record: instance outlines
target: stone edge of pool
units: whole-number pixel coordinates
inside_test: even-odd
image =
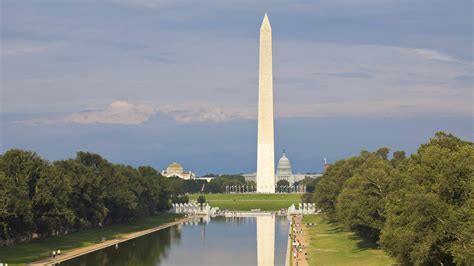
[[[192,220],[197,216],[201,215],[189,215],[191,216],[184,217],[176,221],[157,226],[153,228],[131,233],[116,239],[107,240],[107,241],[93,245],[74,249],[66,251],[59,257],[53,258],[49,258],[27,264],[32,266],[47,265],[53,265],[81,256],[127,241],[158,231]],[[220,216],[227,218],[240,217],[250,217],[274,215],[278,216],[277,212],[267,211],[260,211],[256,212],[252,211],[232,211]],[[289,266],[291,258],[291,252],[288,246],[287,247],[287,252],[284,265]],[[288,236],[288,243],[287,245],[290,245],[290,239]],[[290,221],[289,234],[291,229],[291,219]]]
[[[292,219],[290,219],[288,232],[287,249],[285,262],[285,266],[291,266],[291,262],[292,256],[291,252],[292,246],[291,239],[292,221]]]
[[[157,226],[152,228],[136,232],[131,233],[116,239],[108,240],[104,242],[89,246],[74,249],[64,252],[60,257],[54,258],[49,258],[28,264],[27,265],[35,266],[44,265],[52,265],[72,259],[102,249],[133,239],[152,233],[158,231],[183,223],[194,218],[194,216],[189,216],[180,219],[176,221]]]

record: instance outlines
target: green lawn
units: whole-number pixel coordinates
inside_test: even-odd
[[[22,244],[6,247],[0,247],[0,262],[11,264],[23,264],[32,262],[47,258],[50,251],[59,249],[63,251],[70,249],[92,245],[100,242],[102,235],[108,240],[122,236],[126,234],[151,228],[173,221],[178,218],[182,217],[181,215],[171,214],[162,214],[142,219],[138,219],[132,222],[126,224],[105,226],[102,228],[86,229],[63,236],[49,238],[31,242],[26,244]]]
[[[283,208],[287,208],[294,203],[295,205],[301,202],[301,194],[205,194],[206,200],[212,207],[218,207],[221,209],[225,209],[237,211],[249,211],[252,209],[260,209],[264,211],[276,211]],[[196,200],[199,195],[198,194],[190,195],[190,200]]]
[[[308,251],[309,255],[309,265],[374,265],[396,265],[395,260],[388,256],[383,250],[359,237],[355,233],[349,232],[336,224],[328,222],[323,215],[308,215],[303,218],[304,223],[312,222],[317,224],[317,226],[309,228],[310,240],[311,243]]]

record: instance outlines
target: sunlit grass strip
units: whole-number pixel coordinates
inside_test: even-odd
[[[328,222],[323,215],[305,215],[303,219],[303,223],[316,223],[316,227],[307,227],[310,240],[310,245],[308,250],[309,258],[308,263],[311,265],[358,265],[379,266],[392,265],[396,264],[394,259],[390,257],[382,250],[375,245],[366,241],[354,233],[345,230],[337,224]]]
[[[301,194],[207,194],[205,197],[210,206],[233,211],[249,211],[253,209],[260,209],[263,211],[276,211],[287,208],[293,204],[298,204],[301,200]],[[189,200],[196,200],[199,195],[191,195]]]

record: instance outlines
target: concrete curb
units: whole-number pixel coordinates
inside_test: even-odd
[[[292,219],[290,217],[290,224],[288,233],[287,250],[286,255],[285,266],[290,266],[291,264],[292,254],[291,254],[292,249],[291,236],[292,223]]]

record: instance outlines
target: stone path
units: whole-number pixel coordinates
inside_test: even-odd
[[[304,255],[308,250],[309,242],[309,238],[306,226],[302,224],[302,216],[300,215],[296,215],[292,217],[293,225],[293,229],[294,227],[293,235],[296,236],[296,240],[298,240],[302,247],[302,251],[297,253],[297,258],[294,257],[294,252],[295,250],[293,246],[293,241],[291,241],[292,248],[291,252],[292,264],[294,266],[307,266],[309,265],[308,260],[309,256]],[[301,234],[301,230],[303,230],[303,233]]]
[[[176,221],[165,224],[152,228],[128,234],[112,240],[108,240],[101,243],[85,247],[64,251],[60,256],[56,256],[56,258],[48,258],[27,265],[39,266],[40,265],[52,265],[89,253],[117,244],[151,233],[173,226],[185,222],[194,218],[190,216]]]

